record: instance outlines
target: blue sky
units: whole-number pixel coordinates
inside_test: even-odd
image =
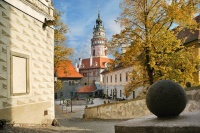
[[[121,11],[119,7],[120,1],[122,0],[53,0],[55,8],[56,8],[63,12],[62,19],[68,26],[69,27],[69,31],[67,35],[67,41],[68,47],[70,47],[74,48],[74,55],[70,58],[74,61],[79,58],[86,58],[90,56],[90,51],[91,41],[93,30],[96,20],[98,16],[98,6],[99,4],[101,19],[103,20],[103,24],[106,30],[106,36],[109,41],[113,35],[120,32],[121,28],[120,29],[120,24],[115,22]]]

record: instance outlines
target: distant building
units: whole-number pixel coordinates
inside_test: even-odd
[[[63,60],[59,62],[59,67],[57,69],[57,73],[58,79],[62,81],[63,85],[63,88],[57,92],[56,93],[55,95],[57,100],[58,97],[58,99],[62,98],[66,99],[75,98],[77,97],[76,92],[77,90],[81,88],[80,83],[80,81],[83,76],[79,73],[76,70],[73,66],[71,62],[72,61]]]
[[[183,30],[179,32],[178,37],[180,39],[186,38],[185,42],[184,43],[185,46],[187,47],[194,46],[194,52],[196,56],[200,56],[200,31],[199,29],[197,30],[198,29],[194,30],[190,30],[185,28],[184,30],[183,28]],[[199,70],[197,74],[194,74],[194,77],[197,82],[200,83],[200,67]],[[199,15],[194,18],[198,24],[198,28],[200,28],[200,15]]]
[[[101,74],[103,75],[103,85],[104,93],[106,97],[109,97],[113,99],[125,99],[129,98],[127,96],[123,94],[124,90],[124,86],[128,83],[129,77],[128,77],[130,72],[132,71],[132,67],[125,68],[121,66],[117,66],[119,67],[114,68],[114,70],[110,72],[108,70],[104,70]],[[134,93],[129,97],[133,98],[135,97]]]
[[[105,34],[105,30],[100,17],[100,13],[98,13],[98,17],[96,20],[96,24],[93,29],[93,37],[91,40],[91,54],[90,58],[82,59],[80,57],[79,62],[80,63],[76,65],[76,67],[77,71],[84,76],[81,80],[81,85],[90,86],[95,86],[96,90],[96,84],[98,84],[102,82],[102,76],[100,73],[107,67],[107,63],[108,63],[112,60],[107,57],[107,46],[106,48],[107,40]]]
[[[140,87],[134,91],[128,96],[124,95],[124,91],[125,85],[127,85],[129,81],[129,76],[132,71],[133,67],[124,67],[120,65],[116,67],[111,71],[105,70],[101,73],[103,77],[102,87],[104,91],[104,95],[107,97],[114,99],[132,99],[137,97],[139,92],[140,91],[141,91],[143,87]]]
[[[15,123],[26,124],[50,124],[55,117],[54,106],[54,79],[53,75],[54,33],[54,29],[51,25],[53,21],[53,8],[51,4],[51,0],[0,0],[0,119],[5,119]]]
[[[94,93],[96,89],[95,86],[84,86],[80,88],[80,89],[76,91],[77,97],[78,99],[82,99],[88,97],[94,97],[95,95],[95,93]]]

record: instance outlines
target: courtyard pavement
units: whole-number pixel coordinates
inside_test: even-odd
[[[58,101],[55,101],[55,116],[58,121],[60,125],[60,127],[49,126],[45,127],[40,126],[32,127],[7,127],[3,130],[0,130],[0,133],[114,133],[114,125],[115,125],[123,121],[125,120],[110,120],[90,119],[82,119],[83,114],[86,103],[87,102],[83,100],[73,101],[72,112],[71,111],[71,107],[69,106],[68,105],[67,110],[62,111],[62,105],[60,105],[60,101],[56,100]],[[88,104],[88,107],[94,106],[98,105],[103,104],[104,100],[105,99],[101,99],[97,98],[95,99],[94,100],[94,104]]]
[[[69,105],[67,108],[67,112],[66,110],[62,111],[62,107],[63,106],[59,105],[59,101],[56,101],[55,104],[56,118],[62,127],[68,128],[69,131],[70,129],[72,133],[114,133],[114,125],[119,123],[123,121],[124,120],[109,120],[91,119],[82,119],[84,113],[84,109],[86,104],[86,101],[84,101],[83,105],[73,105],[72,107],[72,111],[71,113],[71,108]],[[94,104],[92,104],[89,102],[90,104],[87,105],[88,107],[95,106],[102,104],[104,104],[104,99],[97,98],[93,100]]]

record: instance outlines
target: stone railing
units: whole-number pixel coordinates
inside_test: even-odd
[[[105,104],[93,107],[91,107],[85,108],[84,118],[90,118],[107,119],[127,119],[139,117],[150,114],[149,110],[147,108],[146,104],[145,99],[132,99],[134,100],[130,100],[118,102]]]
[[[144,99],[131,99],[133,100],[129,100],[118,102],[105,104],[92,107],[85,108],[84,117],[84,118],[88,118],[107,119],[130,119],[139,117],[151,114],[148,109],[146,105],[146,100]],[[196,110],[200,110],[200,89],[187,89],[186,93],[188,97],[188,103],[184,111],[185,112],[191,112]]]
[[[200,110],[200,87],[193,87],[186,89],[186,93],[188,97],[188,103],[186,109],[183,111],[187,112],[191,112],[196,110]]]

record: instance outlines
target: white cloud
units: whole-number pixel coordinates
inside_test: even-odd
[[[106,30],[107,32],[107,38],[110,39],[111,39],[112,35],[119,33],[120,33],[121,29],[120,25],[117,23],[112,19],[108,20],[107,20],[105,24],[107,28]]]

